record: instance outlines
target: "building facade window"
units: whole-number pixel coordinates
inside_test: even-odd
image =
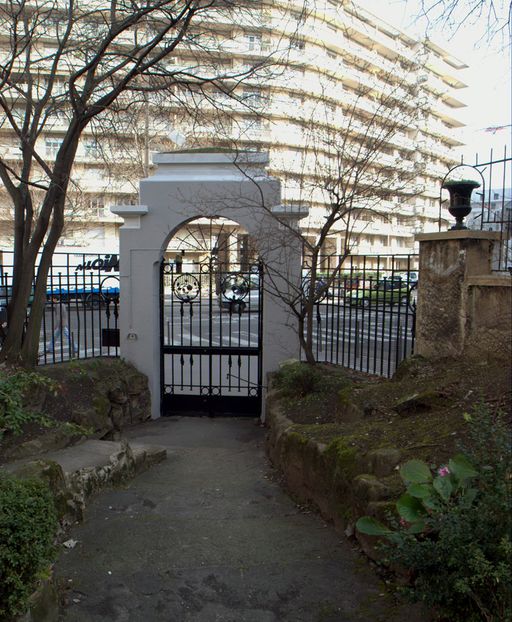
[[[99,144],[96,139],[86,139],[84,142],[84,149],[86,157],[93,159],[100,157],[101,153],[101,149]]]
[[[243,94],[243,101],[250,106],[261,106],[264,98],[262,92],[258,89],[244,89]]]
[[[104,198],[101,196],[90,197],[89,204],[90,214],[96,216],[94,217],[102,218],[106,216],[106,211],[104,203]]]
[[[261,35],[253,34],[247,34],[245,36],[246,48],[250,51],[261,51],[262,47],[262,39]]]
[[[45,150],[46,156],[55,158],[61,145],[62,145],[63,139],[57,138],[45,138]]]

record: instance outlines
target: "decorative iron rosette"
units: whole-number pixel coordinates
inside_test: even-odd
[[[229,274],[221,280],[221,289],[222,295],[226,300],[234,302],[242,301],[249,294],[250,284],[246,278],[239,274]]]
[[[172,290],[174,296],[183,302],[190,302],[198,296],[200,292],[200,282],[194,275],[186,273],[187,274],[181,274],[174,279]]]

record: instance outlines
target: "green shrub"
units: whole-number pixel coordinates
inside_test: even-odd
[[[54,543],[57,527],[57,517],[52,497],[47,485],[36,479],[20,479],[0,474],[0,622],[10,622],[26,610],[28,598],[35,588],[38,580],[43,576],[54,556]]]
[[[0,441],[4,433],[21,434],[24,424],[35,422],[50,427],[51,423],[48,418],[39,413],[32,411],[24,405],[24,401],[34,391],[42,388],[54,391],[55,387],[54,381],[35,372],[18,371],[0,376]]]
[[[312,393],[321,391],[325,386],[326,379],[325,376],[318,367],[300,362],[294,362],[282,366],[280,370],[275,374],[274,379],[276,387],[282,391],[284,397],[295,398],[300,398]]]
[[[503,416],[494,416],[482,405],[471,415],[464,415],[469,427],[468,439],[463,452],[436,470],[419,460],[411,460],[401,467],[400,473],[407,487],[407,491],[396,504],[399,521],[390,517],[390,528],[369,517],[358,520],[357,527],[361,532],[385,537],[393,544],[384,546],[388,562],[409,570],[412,581],[405,591],[412,600],[425,602],[428,606],[433,607],[452,622],[504,621],[512,619],[512,571],[510,561],[512,557],[512,518],[511,495],[512,455],[509,430]]]

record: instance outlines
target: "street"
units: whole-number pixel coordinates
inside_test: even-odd
[[[340,305],[333,299],[318,305],[314,320],[313,332],[314,352],[317,360],[334,363],[380,375],[392,375],[398,363],[411,353],[413,345],[413,314],[406,305],[384,305],[371,309]],[[247,348],[257,348],[259,344],[259,313],[251,306],[241,313],[214,305],[210,316],[208,299],[191,303],[172,302],[172,314],[170,300],[167,296],[164,303],[163,342],[164,346]],[[73,353],[80,358],[118,354],[116,346],[101,343],[102,330],[118,328],[113,306],[91,309],[71,304],[69,308],[69,336],[56,334],[55,353],[51,352],[51,337],[56,328],[49,308],[45,314],[41,331],[40,350],[40,363],[67,361]],[[224,377],[232,375],[234,364],[238,367],[235,382],[241,377],[254,381],[257,365],[253,355],[250,362],[244,357],[234,362],[226,355],[216,354],[216,374]],[[196,355],[189,369],[209,369],[208,355]],[[183,384],[190,384],[194,381],[182,362]]]
[[[373,309],[345,306],[330,301],[325,304],[320,304],[314,319],[313,335],[315,359],[382,375],[392,375],[398,363],[412,352],[413,342],[412,330],[414,318],[412,312],[404,305],[384,305]],[[164,344],[176,346],[229,347],[258,347],[258,314],[254,312],[234,313],[214,307],[212,315],[207,314],[208,306],[176,304],[171,315],[170,304],[165,307]]]

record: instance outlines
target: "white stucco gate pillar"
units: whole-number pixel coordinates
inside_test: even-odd
[[[236,222],[246,229],[265,265],[271,268],[273,290],[285,292],[297,287],[301,278],[301,241],[290,232],[290,227],[282,224],[285,217],[292,226],[304,214],[286,212],[281,206],[280,182],[264,172],[269,156],[263,153],[249,152],[240,153],[199,151],[155,155],[154,161],[158,166],[155,175],[140,182],[140,206],[113,206],[112,212],[122,217],[124,222],[120,229],[120,355],[148,376],[152,400],[152,417],[160,417],[161,373],[160,336],[160,263],[171,237],[184,223],[199,217],[224,217]],[[263,379],[285,359],[299,357],[299,342],[294,318],[281,298],[271,292],[265,292],[263,299]]]

